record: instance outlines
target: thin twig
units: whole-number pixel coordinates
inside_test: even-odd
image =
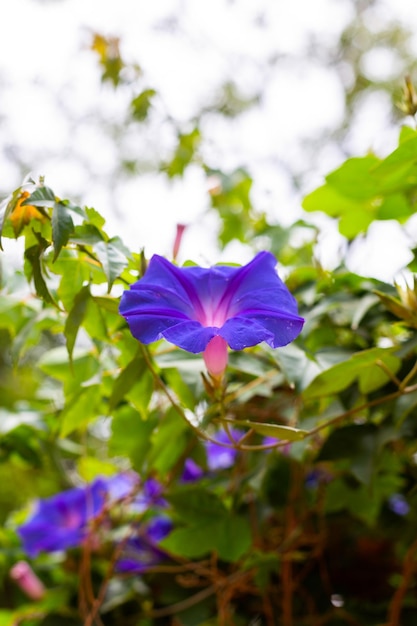
[[[401,612],[404,599],[411,582],[411,580],[417,568],[416,553],[417,555],[417,540],[412,543],[412,544],[408,550],[404,559],[404,561],[401,584],[399,585],[390,602],[388,613],[388,622],[387,626],[401,626]]]
[[[172,605],[159,609],[150,610],[146,615],[148,617],[157,618],[171,615],[178,612],[181,612],[214,594],[225,585],[234,583],[241,579],[245,578],[250,574],[249,570],[244,572],[239,571],[231,575],[216,582],[210,586],[200,591],[192,596]]]

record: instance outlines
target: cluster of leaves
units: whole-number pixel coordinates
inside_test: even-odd
[[[415,532],[417,517],[416,467],[417,347],[416,337],[417,301],[415,286],[398,288],[348,272],[343,265],[330,273],[313,261],[314,228],[310,239],[292,237],[309,225],[299,222],[287,231],[251,215],[248,180],[240,173],[211,192],[220,214],[237,225],[235,237],[280,250],[290,290],[296,295],[307,325],[296,343],[275,351],[264,345],[231,355],[225,388],[214,389],[203,375],[203,360],[160,341],[150,347],[137,344],[117,309],[121,291],[142,276],[146,268],[146,255],[128,251],[118,237],[111,237],[104,231],[104,220],[96,210],[59,199],[45,183],[29,181],[13,193],[0,207],[0,235],[16,242],[23,255],[22,265],[3,264],[0,298],[0,463],[2,519],[0,575],[3,583],[0,625],[107,624],[206,626],[257,623],[288,626],[306,624],[414,624],[417,607],[414,591],[417,570]],[[87,554],[81,549],[35,558],[33,565],[49,590],[45,599],[30,604],[7,577],[11,566],[23,556],[16,532],[34,497],[51,495],[72,484],[114,474],[129,467],[145,479],[155,477],[162,483],[174,529],[161,544],[167,554],[166,564],[131,577],[110,575],[103,552]],[[415,172],[417,133],[408,128],[402,130],[399,148],[382,161],[373,156],[350,160],[327,178],[326,184],[304,200],[306,210],[322,210],[339,220],[340,230],[354,240],[375,219],[395,219],[404,223],[413,212],[417,187]],[[239,453],[232,469],[208,472],[203,439],[213,437],[219,427],[240,429],[246,435],[234,445]],[[190,485],[181,481],[186,459],[191,459],[206,471]]]

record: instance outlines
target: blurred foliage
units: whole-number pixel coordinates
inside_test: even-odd
[[[362,116],[372,113],[374,94],[382,104],[388,123],[397,123],[401,113],[397,105],[405,75],[415,75],[416,65],[411,31],[405,23],[391,16],[381,0],[349,0],[341,11],[345,24],[336,39],[331,31],[323,37],[307,26],[305,41],[296,52],[284,50],[278,36],[273,50],[256,61],[248,54],[234,52],[228,65],[219,73],[217,85],[208,92],[204,91],[204,69],[201,73],[200,96],[187,119],[175,112],[162,86],[157,88],[144,63],[129,58],[121,38],[116,35],[92,32],[88,47],[97,60],[103,85],[99,100],[110,102],[106,108],[94,103],[84,115],[73,111],[60,93],[54,93],[57,111],[67,120],[69,128],[85,129],[100,136],[107,150],[110,146],[113,153],[112,163],[103,174],[80,148],[77,141],[68,143],[66,158],[82,164],[83,171],[88,171],[88,180],[99,182],[114,210],[123,210],[119,191],[130,177],[145,172],[171,179],[184,176],[189,166],[202,168],[204,174],[218,168],[226,178],[234,178],[236,171],[245,170],[250,181],[257,167],[267,165],[264,171],[277,167],[295,189],[305,191],[317,170],[333,153],[335,162],[355,150],[352,129]],[[232,134],[238,133],[247,113],[262,117],[268,90],[283,71],[290,78],[301,77],[304,71],[327,71],[340,93],[340,115],[318,128],[313,124],[306,130],[295,131],[291,154],[283,154],[279,146],[272,153],[260,158],[234,153],[233,142],[217,131],[227,125]],[[9,165],[15,164],[20,180],[33,168],[33,164],[48,158],[60,160],[59,149],[46,155],[27,145],[21,145],[10,135],[3,149]],[[156,37],[178,38],[186,40],[192,55],[193,37],[187,32],[187,3],[182,11],[154,25]],[[255,35],[267,31],[272,21],[267,3],[253,13],[251,26]],[[244,76],[253,74],[255,68],[262,80],[248,83]],[[305,116],[309,117],[309,95],[302,96],[305,101]],[[286,102],[294,97],[290,90],[283,95]],[[225,246],[227,237],[221,234],[220,242]],[[206,200],[208,209],[213,198],[209,195]],[[324,90],[321,96],[324,103],[328,96]],[[267,186],[274,187],[269,178]],[[277,116],[282,115],[277,105]],[[7,121],[7,111],[2,114]],[[269,205],[274,207],[274,197]]]

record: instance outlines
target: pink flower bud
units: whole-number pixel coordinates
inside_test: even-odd
[[[19,561],[10,569],[10,576],[27,596],[33,600],[41,600],[44,596],[46,592],[44,585],[34,572],[28,563],[24,561]]]
[[[211,339],[203,353],[204,362],[209,373],[215,378],[220,379],[222,376],[227,366],[228,358],[228,348],[226,340],[218,335]]]
[[[176,235],[173,247],[173,260],[175,261],[178,255],[183,235],[185,228],[186,230],[186,225],[182,224],[177,224],[177,226]]]

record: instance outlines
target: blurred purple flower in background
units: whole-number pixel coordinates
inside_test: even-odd
[[[320,485],[324,485],[330,483],[333,479],[333,475],[326,469],[322,467],[316,467],[307,472],[304,483],[307,488],[312,490],[317,489]]]
[[[206,441],[204,444],[206,451],[207,467],[210,472],[230,468],[235,462],[238,452],[238,448],[226,447],[217,444],[213,441]],[[181,478],[182,482],[192,482],[199,479],[204,476],[205,472],[193,459],[186,459]],[[230,428],[229,431],[232,438],[232,442],[227,431],[221,430],[216,433],[216,440],[221,444],[225,444],[232,445],[233,441],[236,442],[243,436],[243,432],[234,428]]]
[[[185,460],[182,474],[181,479],[182,482],[193,482],[203,477],[205,473],[203,469],[193,460],[193,459],[189,458]]]
[[[107,494],[106,485],[104,479],[99,479],[85,487],[78,487],[68,490],[46,499],[39,501],[34,515],[24,524],[17,529],[21,538],[24,551],[31,557],[37,556],[40,551],[53,552],[81,545],[88,534],[88,523],[98,515],[104,508]]]
[[[264,342],[274,348],[283,346],[294,340],[301,331],[304,321],[298,314],[296,301],[276,273],[276,258],[270,252],[261,252],[249,263],[243,267],[215,266],[207,269],[193,266],[178,268],[162,257],[154,255],[144,276],[123,293],[120,305],[120,313],[126,318],[133,336],[143,343],[147,344],[162,338],[191,353],[202,353],[208,370],[215,377],[221,377],[227,365],[227,346],[237,351]]]
[[[172,528],[172,523],[170,519],[164,516],[157,516],[150,520],[147,524],[140,528],[140,533],[137,537],[133,537],[127,541],[122,554],[116,564],[116,571],[120,573],[140,573],[144,572],[150,567],[156,565],[166,558],[166,553],[158,547],[158,543],[168,535]]]
[[[408,502],[405,497],[401,494],[394,494],[389,497],[388,502],[388,506],[392,512],[400,516],[404,516],[408,514],[410,510],[410,506]]]
[[[234,464],[238,451],[236,448],[224,447],[208,440],[205,444],[207,459],[207,464],[210,471],[229,468]],[[221,444],[227,444],[231,445],[231,440],[228,433],[223,430],[216,432],[216,440]],[[236,442],[242,437],[244,433],[231,427],[229,430],[232,440]]]
[[[126,497],[135,490],[138,483],[138,476],[132,472],[118,475],[107,479],[99,477],[92,483],[82,487],[77,487],[57,494],[49,498],[38,501],[36,510],[27,522],[17,529],[23,545],[23,549],[29,557],[36,557],[41,551],[52,552],[63,550],[81,545],[88,535],[90,522],[102,513],[107,503],[118,501]]]
[[[129,472],[124,472],[113,476],[105,480],[106,485],[107,497],[112,501],[123,499],[130,495],[139,487],[140,479],[138,475],[135,472],[131,471]]]
[[[136,512],[143,512],[152,507],[159,507],[164,508],[168,505],[166,501],[162,496],[164,487],[155,478],[149,478],[143,482],[140,492],[135,497],[132,504]]]

